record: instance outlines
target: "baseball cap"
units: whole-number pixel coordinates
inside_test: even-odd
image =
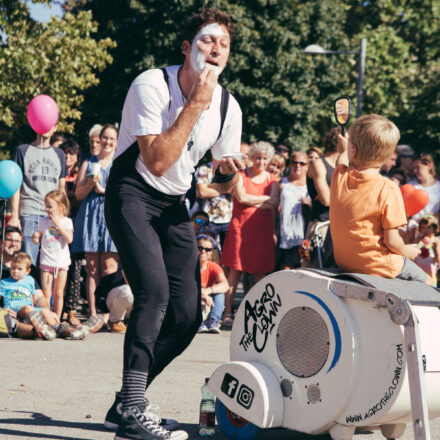
[[[415,154],[414,149],[408,145],[407,145],[402,144],[397,146],[396,151],[398,157],[413,157]]]
[[[277,145],[275,149],[277,153],[278,152],[285,152],[289,153],[290,151],[288,147],[284,145],[280,144],[281,145]]]

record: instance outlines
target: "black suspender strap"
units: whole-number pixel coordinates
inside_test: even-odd
[[[169,77],[166,68],[161,68],[161,69],[163,73],[164,79],[167,85],[169,91],[170,99],[169,104],[169,108],[170,110],[171,102],[171,93],[169,87]]]
[[[222,88],[221,107],[220,105],[221,121],[220,128],[218,137],[217,139],[221,136],[226,116],[227,113],[230,94],[229,93],[226,89]]]
[[[228,108],[229,101],[230,95],[228,91],[226,89],[222,88],[221,104],[220,107],[221,121],[219,133],[217,139],[221,136],[226,116]],[[168,87],[169,92],[170,96],[169,108],[170,108],[171,102],[171,95],[169,87],[169,77],[166,68],[161,68],[161,69],[163,73],[164,79]]]

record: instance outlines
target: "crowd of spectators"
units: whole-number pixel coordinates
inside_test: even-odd
[[[105,188],[117,143],[118,128],[109,124],[102,126],[97,124],[90,129],[88,151],[82,151],[78,143],[55,132],[56,127],[46,135],[38,135],[34,142],[18,146],[14,159],[24,172],[23,186],[12,198],[10,204],[10,218],[2,246],[3,262],[1,299],[5,308],[14,319],[16,336],[28,337],[83,339],[88,333],[97,331],[105,324],[110,331],[124,334],[133,303],[133,296],[118,263],[118,254],[106,227],[103,211]],[[209,187],[213,174],[212,162],[201,164],[194,174],[192,195],[188,194],[187,206],[197,240],[201,272],[202,303],[205,317],[199,332],[220,333],[220,326],[231,328],[234,316],[234,295],[241,279],[245,289],[275,270],[286,270],[316,264],[311,257],[317,231],[324,242],[329,226],[330,186],[338,155],[337,146],[340,129],[335,127],[325,135],[322,149],[314,145],[304,152],[281,145],[275,146],[263,141],[240,145],[245,157],[246,168],[240,172],[238,184],[230,194],[221,194]],[[424,249],[415,261],[429,276],[430,282],[436,286],[440,255],[440,240],[435,236],[439,232],[440,186],[433,158],[428,154],[415,155],[414,150],[406,145],[399,145],[389,160],[382,165],[380,173],[400,186],[408,183],[429,193],[429,202],[423,210],[408,219],[408,224],[400,229],[404,242]],[[16,290],[21,292],[12,301],[8,293],[18,283],[28,286]],[[78,316],[80,304],[87,305],[87,314],[82,323]],[[21,275],[11,267],[22,269]]]

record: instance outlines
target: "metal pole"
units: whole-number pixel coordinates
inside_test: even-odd
[[[357,92],[357,97],[356,118],[360,117],[362,114],[363,87],[365,67],[366,55],[366,38],[362,38],[360,41],[360,46],[358,64]]]

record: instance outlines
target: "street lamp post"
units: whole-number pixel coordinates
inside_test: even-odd
[[[354,54],[358,55],[358,59],[357,68],[358,72],[357,83],[357,95],[356,118],[360,117],[362,114],[363,86],[364,78],[366,55],[366,48],[367,42],[365,37],[360,40],[360,47],[358,51],[340,51],[324,50],[321,46],[317,45],[311,45],[307,46],[304,50],[305,53],[310,54],[336,55],[345,54]]]

